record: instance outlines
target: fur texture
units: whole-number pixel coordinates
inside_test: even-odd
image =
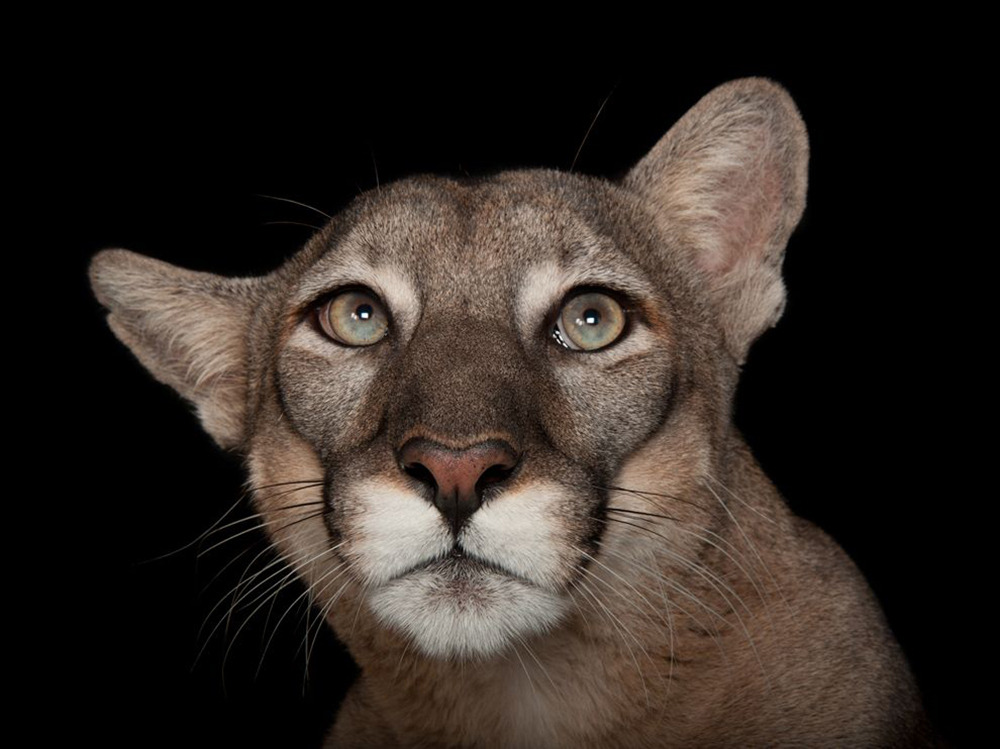
[[[781,313],[785,297],[780,270],[785,245],[805,206],[808,148],[804,125],[786,91],[766,80],[747,79],[720,86],[692,108],[620,183],[551,171],[517,171],[465,182],[431,177],[411,178],[359,197],[281,268],[261,279],[228,279],[185,271],[120,250],[102,252],[92,263],[92,282],[114,332],[156,376],[196,404],[204,426],[218,443],[245,454],[260,511],[274,545],[302,579],[363,670],[330,735],[335,746],[587,746],[906,745],[928,740],[914,681],[867,587],[848,557],[819,530],[791,515],[731,424],[731,400],[748,347]],[[445,516],[431,480],[405,466],[401,448],[416,441],[458,457],[486,444],[504,444],[517,466],[476,489],[477,507],[460,526]],[[553,324],[568,297],[582,290],[597,290],[617,298],[628,320],[621,338],[592,352],[567,350],[553,338]],[[388,313],[388,334],[372,346],[344,346],[317,325],[317,310],[341,289],[360,289],[375,296]],[[304,483],[293,495],[268,489],[287,481]]]

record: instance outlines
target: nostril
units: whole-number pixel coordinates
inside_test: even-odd
[[[514,466],[503,464],[495,464],[486,469],[479,478],[476,484],[476,491],[481,493],[486,486],[502,482],[509,478],[514,470]]]
[[[429,486],[436,491],[438,486],[433,474],[426,466],[418,462],[410,462],[402,465],[404,472],[413,478]]]

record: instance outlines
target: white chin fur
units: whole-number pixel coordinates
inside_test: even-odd
[[[434,565],[391,582],[371,592],[369,600],[372,609],[384,624],[405,633],[425,655],[441,658],[485,658],[502,652],[513,642],[551,629],[564,615],[568,606],[561,596],[491,571],[480,570],[470,574],[456,574]]]

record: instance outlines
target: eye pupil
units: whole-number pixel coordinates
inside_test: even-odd
[[[353,316],[357,319],[364,321],[369,320],[372,316],[374,311],[372,306],[368,304],[362,304],[357,307]]]
[[[599,324],[601,320],[601,315],[599,311],[591,308],[584,311],[582,320],[579,323],[593,326]]]

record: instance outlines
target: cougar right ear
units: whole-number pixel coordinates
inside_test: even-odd
[[[804,209],[809,149],[805,127],[792,99],[782,87],[766,79],[752,78],[729,82],[711,91],[680,119],[627,176],[625,185],[643,196],[665,240],[681,246],[705,278],[729,351],[741,364],[752,341],[781,316],[785,295],[780,271],[785,246]]]
[[[233,279],[183,269],[124,250],[101,251],[91,262],[89,276],[96,297],[109,312],[108,322],[113,332],[158,380],[170,386],[195,405],[204,428],[224,448],[237,447],[242,440],[245,420],[247,379],[245,339],[249,320],[260,285],[260,279]]]

